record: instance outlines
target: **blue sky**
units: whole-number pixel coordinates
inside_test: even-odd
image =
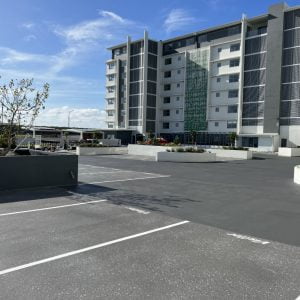
[[[0,67],[1,83],[13,78],[31,77],[35,79],[36,87],[41,86],[45,82],[50,82],[50,96],[47,102],[46,109],[37,121],[38,125],[67,125],[67,113],[72,110],[71,126],[94,127],[103,127],[105,100],[104,102],[105,84],[105,62],[109,57],[109,53],[106,48],[117,43],[124,42],[127,35],[137,38],[141,37],[146,28],[149,32],[150,37],[159,40],[229,22],[240,19],[243,12],[249,17],[266,13],[268,6],[277,2],[266,0],[181,0],[153,0],[149,1],[133,0],[24,0],[6,1],[2,0],[0,14],[1,29],[0,42]],[[298,0],[291,0],[286,2],[291,6],[300,4]]]

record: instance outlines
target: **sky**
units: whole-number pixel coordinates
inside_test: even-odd
[[[261,0],[156,0],[147,1],[137,0],[17,0],[12,1],[0,0],[1,7],[0,12],[0,84],[4,84],[11,79],[34,78],[34,85],[39,89],[47,81],[50,85],[50,95],[46,102],[46,108],[36,120],[35,125],[56,126],[67,126],[69,112],[71,111],[71,126],[97,128],[105,127],[105,61],[110,58],[110,53],[106,49],[111,46],[125,41],[129,34],[133,39],[142,37],[144,30],[148,30],[150,37],[157,40],[163,40],[187,33],[230,22],[240,20],[243,13],[250,17],[266,13],[269,6],[279,1]],[[300,4],[300,0],[290,0],[286,2],[291,6]]]

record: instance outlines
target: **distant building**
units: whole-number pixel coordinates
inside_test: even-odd
[[[177,135],[184,141],[191,130],[197,131],[197,142],[201,144],[228,144],[229,133],[237,132],[239,145],[267,151],[275,151],[280,146],[300,146],[300,6],[290,8],[285,4],[277,4],[269,7],[267,14],[252,18],[243,16],[242,20],[163,41],[156,41],[149,38],[147,33],[139,40],[133,41],[128,37],[127,42],[110,48],[112,58],[106,62],[106,97],[107,127],[112,130],[131,130],[136,133],[145,135],[150,132],[171,139]]]

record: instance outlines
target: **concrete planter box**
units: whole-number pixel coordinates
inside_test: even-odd
[[[196,162],[194,163],[201,162],[212,162],[216,161],[216,154],[208,153],[202,153],[182,152],[171,152],[163,151],[165,152],[160,152],[156,153],[156,161],[175,162]]]
[[[281,148],[281,146],[278,150],[278,156],[289,157],[291,157],[300,156],[300,148]]]
[[[0,190],[40,187],[57,186],[73,186],[78,184],[78,157],[75,155],[43,155],[33,156],[27,155],[29,156],[16,156],[0,157]]]
[[[298,165],[294,167],[294,183],[299,184],[300,186],[300,165]]]
[[[143,145],[129,144],[128,147],[128,154],[133,155],[137,155],[150,156],[155,157],[156,155],[156,153],[166,151],[167,148],[168,150],[168,147],[161,146]]]
[[[127,151],[127,147],[76,147],[76,154],[79,155],[101,155],[120,154],[127,154],[128,150]]]
[[[238,159],[243,159],[248,160],[252,159],[252,151],[238,150],[234,150],[216,149],[208,149],[207,151],[211,153],[215,153],[217,157],[229,158]]]

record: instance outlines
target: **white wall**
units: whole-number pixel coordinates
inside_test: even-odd
[[[287,147],[293,147],[300,146],[300,126],[296,126],[280,126],[280,137],[286,139],[287,139]]]

